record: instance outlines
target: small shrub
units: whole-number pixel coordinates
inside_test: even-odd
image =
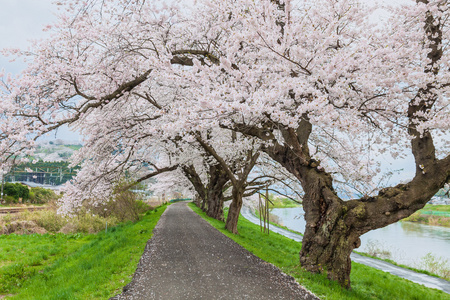
[[[17,199],[12,196],[7,195],[3,197],[4,200],[6,204],[9,204],[18,203],[18,197]]]
[[[5,195],[11,196],[16,200],[20,198],[24,199],[24,200],[29,198],[29,191],[28,187],[23,185],[19,183],[8,183],[8,182],[4,184],[4,186],[3,191]]]
[[[365,248],[365,252],[369,255],[374,257],[378,257],[382,258],[387,259],[391,258],[391,252],[386,249],[383,248],[378,241],[370,240],[369,240]]]
[[[31,203],[40,204],[48,203],[48,202],[57,200],[59,198],[53,190],[37,187],[33,187],[35,188],[31,188],[30,195],[30,201]]]
[[[29,199],[28,199],[30,203],[35,203],[35,193],[32,191],[30,191],[29,194]]]
[[[67,222],[67,220],[63,217],[62,216],[57,214],[55,210],[40,210],[42,211],[37,211],[32,214],[29,218],[34,221],[37,225],[46,229],[47,231],[55,233],[59,231]]]
[[[450,265],[448,259],[447,259],[440,257],[435,256],[431,253],[427,253],[421,260],[420,267],[427,271],[428,271],[442,277],[447,280],[450,280]]]
[[[90,211],[94,214],[105,218],[110,217],[116,218],[120,222],[130,221],[135,222],[139,220],[141,214],[143,214],[150,209],[149,205],[141,200],[137,199],[138,195],[130,191],[122,191],[116,193],[115,197],[105,204],[96,206],[92,205],[93,201],[85,203],[85,208]]]
[[[93,233],[98,232],[105,229],[107,222],[108,227],[117,225],[118,223],[117,219],[113,217],[109,217],[105,218],[97,215],[93,215],[89,213],[85,213],[69,220],[76,228],[76,232],[87,233]]]

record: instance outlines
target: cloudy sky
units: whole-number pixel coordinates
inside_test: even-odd
[[[52,0],[0,0],[0,49],[7,48],[27,48],[31,39],[40,38],[45,37],[45,32],[42,31],[43,26],[53,22],[56,18],[54,14],[56,8],[51,4]],[[9,59],[0,55],[0,69],[4,68],[6,72],[17,73],[23,68],[23,64],[17,63],[9,63]]]

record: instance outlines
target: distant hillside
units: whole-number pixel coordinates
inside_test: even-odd
[[[33,157],[34,159],[39,160],[35,163],[22,163],[15,166],[5,175],[5,181],[10,182],[22,181],[27,182],[32,182],[41,184],[60,185],[73,178],[80,167],[69,168],[69,164],[68,160],[73,153],[82,147],[82,145],[75,141],[68,142],[61,140],[56,140],[54,141],[40,141]]]
[[[38,143],[37,149],[34,156],[36,159],[41,160],[46,162],[50,162],[67,161],[74,151],[78,150],[83,146],[76,141],[65,141],[56,139],[58,140],[52,141],[42,141]]]

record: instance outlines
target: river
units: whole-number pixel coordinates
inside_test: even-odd
[[[361,247],[355,250],[362,252],[369,252],[374,249],[383,250],[391,255],[383,258],[389,258],[398,263],[418,268],[422,267],[423,259],[429,252],[441,264],[447,264],[450,268],[450,228],[435,226],[431,226],[408,222],[398,222],[385,227],[371,231],[361,236]],[[300,206],[296,208],[276,208],[271,211],[272,214],[278,216],[282,225],[292,229],[303,233],[305,228],[305,222],[303,216],[303,210]]]

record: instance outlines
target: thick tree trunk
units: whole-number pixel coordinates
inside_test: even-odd
[[[208,202],[208,206],[206,212],[206,214],[210,217],[223,221],[224,220],[223,203],[224,199],[222,191],[214,191],[210,192],[209,190]]]
[[[242,200],[246,185],[247,185],[247,179],[249,174],[253,168],[259,156],[259,150],[247,150],[246,156],[232,162],[230,167],[224,159],[207,143],[198,135],[196,139],[206,152],[215,158],[218,163],[216,165],[220,172],[226,174],[228,179],[231,181],[233,187],[232,190],[232,197],[233,199],[229,209],[229,212],[226,223],[226,229],[235,234],[238,234],[237,226],[239,215],[242,205]],[[232,136],[233,143],[234,141],[235,143],[236,135],[233,131]],[[241,169],[236,173],[236,166],[241,164]]]
[[[232,194],[233,198],[229,208],[228,215],[226,222],[225,228],[234,234],[238,234],[237,226],[240,212],[243,202],[243,198],[244,188],[240,187],[237,188],[233,187]]]
[[[206,199],[203,199],[200,207],[202,211],[206,212]]]
[[[311,131],[311,124],[304,120],[297,130],[290,129],[280,130],[286,143],[280,144],[269,131],[254,127],[239,127],[241,132],[271,140],[272,144],[262,149],[299,179],[305,193],[303,204],[305,212],[306,228],[300,258],[301,265],[307,270],[314,272],[326,273],[328,278],[339,281],[342,286],[349,288],[351,266],[350,255],[353,249],[359,247],[360,243],[359,237],[366,232],[392,224],[408,216],[424,206],[429,199],[450,179],[450,156],[440,160],[436,159],[431,135],[426,133],[412,140],[412,148],[416,161],[417,168],[415,178],[408,183],[382,189],[377,196],[345,201],[339,198],[333,188],[333,181],[331,175],[323,170],[318,163],[310,157],[307,145],[308,136]]]
[[[203,200],[202,198],[201,200],[201,197],[197,195],[194,199],[194,203],[196,206],[200,208],[201,204]]]
[[[182,167],[182,170],[185,176],[186,176],[193,186],[198,195],[198,197],[197,206],[201,208],[205,212],[205,208],[207,196],[207,190],[203,183],[194,166],[192,165],[187,165]]]
[[[223,169],[220,164],[215,164],[217,165],[210,166],[208,171],[209,173],[207,186],[205,187],[200,177],[196,171],[194,166],[191,165],[185,166],[182,169],[185,175],[192,184],[198,195],[198,199],[197,205],[211,217],[223,221],[224,218],[223,213],[223,203],[224,199],[223,192],[224,187],[229,180],[227,174]]]
[[[311,201],[304,203],[305,209],[305,219],[308,219],[302,243],[302,248],[300,254],[300,262],[303,268],[311,272],[318,273],[325,273],[329,279],[336,280],[343,286],[349,288],[350,286],[350,278],[351,264],[350,255],[353,250],[360,246],[360,234],[347,216],[353,215],[356,211],[349,212],[346,204],[338,200],[332,201],[325,201],[322,197],[317,198],[318,207]]]
[[[297,165],[296,170],[301,172],[301,178],[305,193],[303,204],[305,212],[306,227],[300,254],[300,263],[307,271],[325,273],[329,279],[336,280],[344,287],[350,288],[350,278],[351,264],[350,255],[352,251],[360,246],[360,236],[368,231],[380,228],[396,222],[410,215],[414,212],[423,207],[426,203],[450,177],[449,167],[450,157],[429,165],[429,171],[417,173],[415,178],[409,184],[402,184],[381,190],[378,196],[354,200],[342,201],[333,190],[331,177],[326,173],[310,166]],[[294,159],[291,164],[296,165]],[[285,157],[285,162],[290,161]]]
[[[363,230],[359,230],[358,226],[361,218],[366,218],[365,210],[354,201],[349,203],[345,202],[338,198],[333,189],[331,183],[331,179],[326,173],[318,172],[314,169],[306,170],[301,166],[297,166],[298,170],[302,170],[305,195],[303,202],[305,213],[306,228],[302,243],[302,248],[300,254],[300,263],[302,267],[311,272],[318,273],[325,273],[329,279],[336,280],[343,286],[349,288],[350,286],[350,278],[351,264],[350,255],[353,249],[360,246],[360,236]]]
[[[210,167],[210,175],[208,187],[207,197],[207,201],[208,207],[206,212],[208,216],[222,221],[224,220],[223,207],[224,197],[223,192],[225,184],[229,181],[228,177],[226,173],[219,164]]]

